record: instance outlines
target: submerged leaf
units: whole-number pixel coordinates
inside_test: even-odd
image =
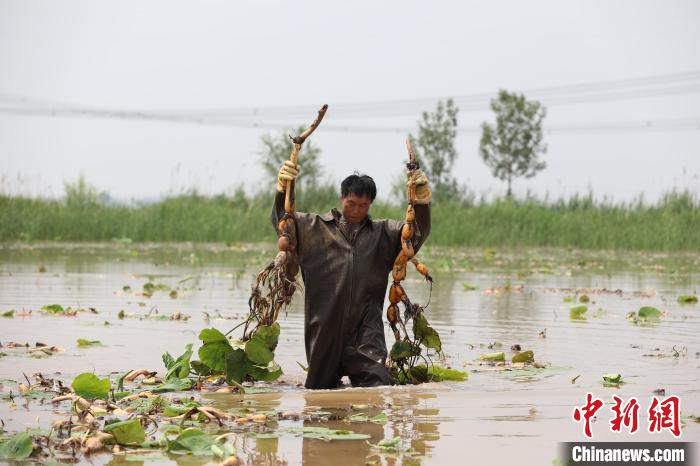
[[[44,311],[55,314],[62,313],[65,311],[63,307],[59,304],[49,304],[51,305],[46,305],[42,306],[41,310]]]
[[[139,420],[136,419],[127,420],[105,425],[104,432],[112,434],[118,444],[125,445],[137,445],[143,443],[145,440],[145,432]]]
[[[646,306],[641,308],[640,308],[637,314],[639,320],[657,320],[661,317],[662,313],[655,307]]]
[[[215,451],[211,448],[218,444],[216,439],[212,436],[196,428],[187,428],[178,437],[173,440],[169,440],[167,446],[167,450],[176,453],[186,453],[198,456],[213,456]]]
[[[573,319],[585,319],[584,315],[587,311],[588,310],[587,306],[583,305],[580,305],[570,308],[570,318]]]
[[[33,450],[33,441],[31,436],[27,433],[21,432],[22,433],[17,433],[7,440],[1,443],[0,444],[0,458],[10,460],[21,460],[29,457]]]
[[[611,373],[609,374],[604,374],[603,377],[603,381],[607,383],[614,384],[618,384],[622,382],[622,378],[621,374],[617,373]]]
[[[328,441],[337,440],[362,440],[369,439],[370,435],[357,433],[347,430],[337,430],[320,427],[291,427],[286,430],[287,432],[301,434],[304,438],[313,439],[319,439]]]
[[[373,416],[369,416],[365,413],[360,413],[354,414],[346,418],[346,422],[370,422],[378,424],[385,424],[388,420],[388,416],[383,412]]]
[[[151,390],[154,393],[161,393],[177,391],[182,391],[191,389],[194,384],[193,380],[186,378],[181,379],[172,379],[162,384],[153,387]]]
[[[94,346],[101,346],[101,342],[98,340],[90,340],[79,338],[81,339],[77,339],[77,346],[82,348]]]
[[[522,363],[533,362],[534,360],[534,352],[530,350],[526,351],[524,351],[517,354],[513,356],[512,361],[514,363]]]
[[[493,352],[495,353],[490,353],[482,355],[480,358],[482,361],[495,362],[505,361],[505,353],[503,352]]]
[[[380,450],[386,452],[391,452],[393,453],[398,452],[398,445],[400,444],[401,438],[397,436],[391,439],[384,439],[380,440],[377,444],[373,444],[369,443],[370,447],[374,449]]]
[[[271,361],[267,366],[263,367],[257,366],[258,365],[251,366],[252,368],[250,375],[257,381],[272,381],[276,380],[281,376],[283,372],[279,365]]]
[[[428,368],[428,375],[431,380],[439,382],[440,381],[464,381],[468,379],[468,373],[463,371],[458,370],[444,367],[437,365],[433,365]]]
[[[74,379],[71,385],[77,395],[88,400],[101,399],[106,400],[108,396],[111,385],[110,379],[108,378],[101,380],[93,373],[82,373]]]

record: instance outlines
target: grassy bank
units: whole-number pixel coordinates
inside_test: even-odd
[[[627,204],[594,201],[590,195],[552,202],[530,198],[522,200],[501,199],[488,202],[435,202],[433,208],[433,226],[430,242],[434,245],[491,247],[504,246],[549,246],[591,249],[616,249],[670,251],[700,251],[700,198],[687,192],[672,192],[653,205],[638,202]],[[108,241],[118,238],[128,238],[134,241],[205,241],[210,242],[273,241],[274,233],[269,222],[269,212],[272,194],[246,196],[241,191],[232,196],[207,197],[194,194],[172,197],[156,203],[129,206],[104,203],[93,191],[67,192],[64,200],[53,200],[0,196],[0,241],[58,240],[63,241]],[[298,198],[299,211],[324,212],[338,203],[333,188],[322,188]],[[403,207],[377,203],[370,211],[375,218],[403,218]]]

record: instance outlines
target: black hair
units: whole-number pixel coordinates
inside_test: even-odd
[[[371,201],[374,201],[377,191],[374,180],[369,175],[360,175],[356,170],[354,173],[343,180],[341,184],[341,197],[347,197],[351,192],[358,196],[368,195]]]

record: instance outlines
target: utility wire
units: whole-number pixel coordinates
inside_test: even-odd
[[[248,120],[233,121],[211,120],[195,117],[163,115],[139,112],[71,108],[64,109],[60,108],[50,109],[0,107],[0,113],[25,116],[70,117],[86,117],[108,119],[154,121],[244,128],[281,130],[289,127],[280,123],[261,122]],[[585,123],[556,126],[545,126],[544,131],[548,134],[560,134],[605,132],[610,133],[636,131],[671,131],[700,130],[700,116],[688,118],[608,122],[595,124]],[[323,130],[329,132],[352,133],[393,133],[406,134],[415,130],[415,128],[399,126],[341,125],[326,124]],[[481,132],[480,127],[458,127],[457,132],[467,134]]]
[[[206,125],[266,129],[282,129],[290,127],[288,123],[274,120],[279,119],[287,120],[308,115],[312,109],[308,106],[287,106],[275,107],[161,110],[122,110],[93,108],[38,98],[11,94],[0,94],[0,113],[23,116],[78,117],[169,122]],[[537,88],[523,91],[528,97],[542,100],[544,105],[574,105],[700,93],[700,70],[681,73],[628,79]],[[656,131],[698,130],[699,117],[669,120],[649,120],[556,126],[545,126],[547,134],[599,132]],[[419,106],[426,107],[434,104],[437,99],[405,99],[392,101],[337,104],[333,105],[333,115],[339,119],[357,117],[367,118],[406,115],[414,115],[420,112]],[[324,124],[325,131],[357,133],[409,133],[413,128],[366,125],[342,125]],[[454,97],[455,102],[461,112],[486,111],[493,94],[473,94]],[[457,130],[462,133],[476,133],[481,130],[477,127],[461,127]]]
[[[597,103],[696,93],[700,93],[700,70],[681,73],[655,76],[527,89],[519,91],[531,99],[541,100],[545,106]],[[192,109],[150,109],[140,110],[145,114],[157,114],[165,116],[188,118],[226,119],[230,118],[285,119],[307,116],[316,107],[313,105],[286,106]],[[433,107],[437,101],[446,98],[420,98],[382,101],[332,104],[334,116],[338,118],[367,118],[408,115],[416,115]],[[35,108],[87,108],[82,106],[23,96],[0,94],[0,101],[13,106],[29,106]],[[494,92],[456,96],[451,97],[461,112],[487,111],[491,99],[495,96]]]
[[[543,100],[546,105],[609,101],[693,92],[700,92],[700,70],[682,73],[638,78],[527,89],[518,91],[530,98]],[[407,114],[415,115],[434,106],[437,101],[446,98],[433,98],[403,99],[394,100],[352,103],[336,103],[332,105],[334,115],[345,116],[349,114],[366,118],[368,117]],[[192,116],[213,117],[217,116],[224,117],[238,116],[245,117],[287,117],[308,114],[310,106],[294,106],[235,108],[193,109],[152,109],[147,111],[158,113],[177,114],[188,114]],[[487,110],[490,100],[495,96],[495,92],[464,95],[457,95],[452,98],[461,111],[474,111]]]

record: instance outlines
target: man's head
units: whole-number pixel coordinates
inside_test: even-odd
[[[360,223],[366,218],[371,204],[376,196],[376,186],[372,178],[366,175],[360,175],[356,172],[343,180],[341,184],[341,193],[342,213],[345,219],[351,223]]]

